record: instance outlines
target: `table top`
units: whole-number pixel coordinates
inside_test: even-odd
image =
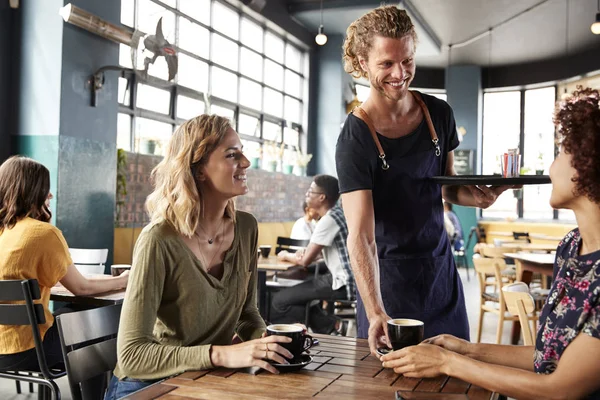
[[[530,263],[553,266],[555,261],[556,255],[554,254],[524,253],[504,253],[504,256],[510,258]]]
[[[290,268],[296,265],[296,264],[286,261],[279,260],[276,256],[271,256],[266,259],[259,255],[258,262],[258,266],[257,266],[259,270],[270,271],[286,271]]]
[[[522,250],[535,251],[539,250],[540,251],[554,251],[557,249],[558,243],[550,243],[546,244],[542,243],[528,243],[506,242],[501,243],[501,247],[510,247],[517,248]]]
[[[59,283],[51,288],[50,300],[81,304],[100,307],[110,305],[122,304],[124,300],[126,290],[125,288],[114,291],[91,295],[83,296],[79,296],[75,295]],[[105,275],[109,277],[111,276]]]
[[[287,398],[362,399],[371,398],[394,399],[397,391],[411,391],[417,398],[442,399],[445,394],[462,394],[464,399],[497,399],[497,394],[457,379],[444,376],[428,379],[407,378],[396,374],[391,369],[382,369],[380,361],[370,355],[367,340],[360,339],[313,334],[321,343],[310,350],[314,361],[299,371],[276,375],[261,371],[255,375],[242,371],[222,368],[206,371],[190,371],[148,387],[127,397],[134,400],[153,398],[175,400],[191,398],[216,399],[276,399]]]

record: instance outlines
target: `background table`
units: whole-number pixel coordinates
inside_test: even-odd
[[[92,295],[80,296],[75,295],[61,285],[59,284],[51,288],[50,300],[73,303],[97,307],[100,307],[110,305],[122,304],[125,296],[125,289]]]
[[[270,305],[267,300],[267,287],[266,283],[268,271],[280,272],[285,271],[296,265],[290,262],[278,260],[277,256],[271,256],[266,259],[259,255],[257,267],[258,271],[258,280],[257,284],[258,294],[258,306],[260,314],[263,318],[268,319]]]
[[[377,398],[394,400],[396,391],[403,390],[421,393],[428,399],[435,399],[440,393],[456,393],[465,394],[467,399],[498,399],[497,394],[457,379],[444,376],[431,379],[420,379],[406,378],[396,374],[391,369],[383,369],[380,362],[369,354],[367,340],[315,334],[312,336],[320,339],[320,344],[312,348],[313,362],[304,369],[290,373],[275,375],[262,371],[256,375],[241,371],[222,368],[209,371],[191,371],[153,385],[127,397],[136,400],[155,398],[166,400],[182,400],[186,398],[219,399],[276,399],[287,398],[366,399]]]

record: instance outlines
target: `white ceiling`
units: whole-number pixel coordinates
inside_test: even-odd
[[[595,48],[600,52],[600,35],[591,34],[590,25],[594,22],[597,9],[597,0],[407,0],[407,8],[415,10],[421,18],[413,18],[414,22],[421,19],[425,26],[416,25],[420,43],[417,52],[417,62],[419,66],[442,67],[452,64],[472,64],[485,66],[509,65],[555,58]],[[378,5],[376,1],[324,0],[323,24],[326,33],[345,35],[345,30],[351,22]],[[319,0],[286,0],[292,16],[309,30],[316,33],[320,22]],[[465,46],[452,48],[449,61],[448,45],[464,42],[481,34],[482,37]],[[426,31],[432,32],[434,38],[430,39]],[[493,26],[491,35],[484,34]]]

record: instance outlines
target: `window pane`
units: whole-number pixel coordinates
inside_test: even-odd
[[[211,108],[211,114],[215,114],[229,119],[232,126],[233,127],[235,127],[234,120],[235,111],[231,109],[217,105],[212,105]]]
[[[356,84],[356,88],[357,96],[358,99],[361,103],[367,100],[370,91],[370,87],[358,84]]]
[[[574,212],[572,210],[564,209],[560,209],[558,213],[558,218],[560,221],[573,223],[577,223],[576,221]],[[543,186],[547,186],[549,185],[545,185]]]
[[[213,39],[213,44],[212,61],[223,66],[235,71],[239,70],[238,69],[238,45],[234,42],[225,38],[222,36],[213,33],[212,37]]]
[[[175,42],[175,14],[169,11],[155,3],[149,0],[139,0],[138,17],[138,29],[148,34],[154,35],[156,32],[158,20],[162,17],[162,31],[165,38],[169,43],[174,44]]]
[[[179,60],[178,80],[179,84],[198,91],[205,92],[207,91],[208,75],[208,64],[183,54],[179,54]]]
[[[241,32],[240,39],[242,43],[258,51],[258,52],[262,52],[263,48],[263,31],[262,27],[251,21],[245,18],[242,18],[241,25]]]
[[[284,69],[282,66],[275,63],[269,60],[265,60],[265,73],[264,82],[268,85],[273,87],[277,89],[283,90],[283,73]]]
[[[177,99],[177,117],[182,118],[187,120],[195,117],[204,113],[205,111],[205,104],[203,101],[180,95],[179,95]]]
[[[222,33],[232,38],[237,40],[239,36],[239,14],[232,9],[217,1],[213,2],[213,28]]]
[[[287,126],[284,130],[284,143],[291,146],[294,146],[295,150],[299,145],[299,135],[298,131],[288,127]]]
[[[235,102],[237,101],[237,76],[234,74],[226,71],[217,67],[212,67],[211,89],[212,95],[228,101]]]
[[[197,24],[191,22],[185,18],[179,17],[179,47],[207,59],[209,58],[209,31]]]
[[[130,106],[130,93],[128,89],[128,79],[120,77],[118,79],[118,102],[126,106]]]
[[[482,163],[483,175],[490,175],[496,173],[501,174],[500,156],[510,148],[518,148],[520,132],[520,91],[511,92],[484,93],[483,136]],[[482,211],[482,216],[500,218],[517,218],[517,199],[510,190],[500,196],[492,206]]]
[[[241,53],[240,72],[245,75],[254,79],[262,82],[263,57],[260,55],[248,49],[242,48]]]
[[[150,86],[142,84],[138,84],[137,91],[137,102],[135,106],[168,115],[170,114],[170,92]]]
[[[241,113],[240,112],[239,119],[238,133],[253,136],[260,137],[260,120],[257,118]]]
[[[265,55],[280,63],[284,62],[283,57],[284,59],[284,41],[279,37],[272,33],[267,31],[265,35]]]
[[[280,142],[281,140],[281,126],[278,124],[273,123],[266,121],[263,124],[263,138],[268,141]]]
[[[302,72],[302,55],[301,51],[291,44],[287,42],[286,46],[285,59],[285,63],[286,67],[290,68],[300,73]]]
[[[131,117],[125,114],[119,113],[117,123],[117,148],[120,148],[126,151],[131,151]]]
[[[286,96],[285,99],[285,119],[292,122],[301,123],[300,112],[300,102],[290,97]]]
[[[280,93],[268,88],[264,88],[264,101],[263,110],[267,113],[280,118],[283,116],[282,113],[283,109],[282,108],[283,95]]]
[[[136,149],[138,153],[149,154],[163,155],[167,144],[172,134],[173,129],[171,125],[161,122],[144,118],[136,118]]]
[[[554,158],[554,126],[552,119],[555,103],[555,91],[554,87],[545,88],[525,91],[524,127],[525,131],[524,148],[523,154],[525,167],[530,169],[530,174],[537,173],[547,173],[548,169]],[[540,220],[545,219],[553,219],[553,210],[549,203],[550,196],[552,189],[551,185],[525,185],[524,189],[523,202],[524,209],[523,218]]]
[[[128,46],[121,44],[119,46],[119,64],[124,67],[128,68],[132,68],[131,48]]]
[[[121,0],[121,12],[120,21],[121,23],[130,27],[134,27],[134,0]]]
[[[180,6],[179,8],[181,12],[207,25],[211,24],[210,23],[210,0],[179,0]]]
[[[261,85],[252,81],[240,77],[240,94],[239,103],[244,106],[252,108],[260,111],[262,106],[262,94]]]
[[[247,140],[243,140],[242,138],[241,142],[243,146],[243,153],[246,157],[252,161],[252,158],[259,158],[262,152],[261,149],[260,143],[253,141]]]
[[[285,93],[297,97],[301,98],[301,86],[300,84],[301,80],[301,76],[291,71],[286,69],[285,72]]]

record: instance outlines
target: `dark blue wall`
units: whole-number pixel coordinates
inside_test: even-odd
[[[11,136],[14,122],[12,118],[14,103],[10,101],[13,90],[12,77],[13,63],[17,37],[16,30],[14,26],[17,22],[17,11],[9,8],[7,1],[0,2],[0,163],[11,155],[11,149],[12,145]]]

